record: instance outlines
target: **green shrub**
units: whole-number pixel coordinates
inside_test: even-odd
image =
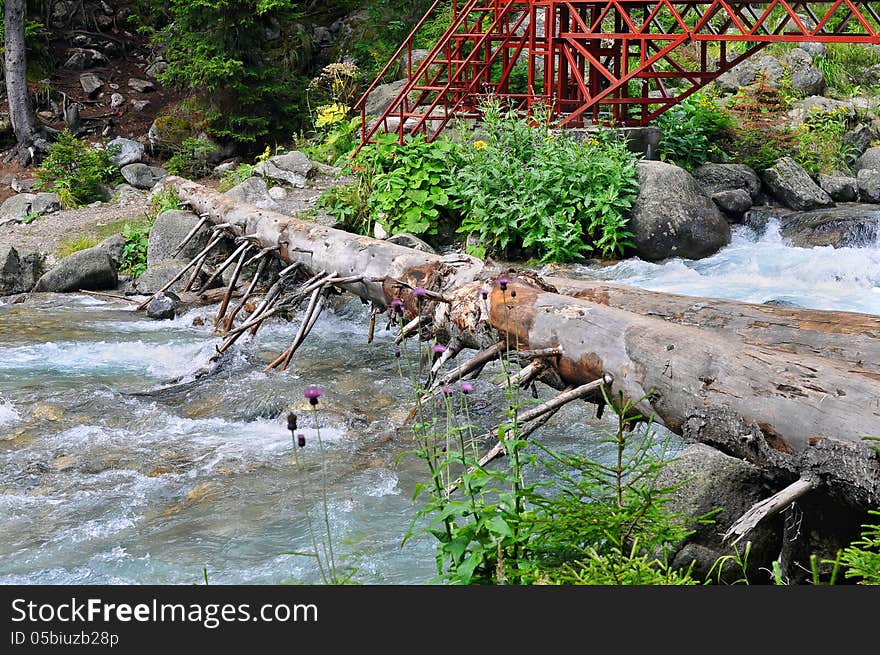
[[[45,158],[35,172],[40,188],[48,188],[58,194],[64,207],[76,208],[103,199],[103,185],[122,179],[116,166],[110,161],[111,151],[91,147],[87,142],[79,140],[74,134],[66,130],[58,134],[56,141],[50,145]]]
[[[242,162],[236,165],[236,167],[227,171],[222,175],[218,185],[218,191],[224,192],[234,187],[254,175],[254,165]]]
[[[844,143],[843,138],[847,130],[847,111],[844,107],[834,108],[826,111],[820,106],[807,107],[807,114],[802,127],[796,135],[794,158],[807,172],[814,175],[820,173],[830,174],[836,171],[849,171],[849,162],[852,156],[857,154],[854,148]]]
[[[165,166],[169,173],[195,179],[206,177],[211,171],[211,166],[209,162],[210,155],[217,150],[217,146],[211,142],[194,137],[186,137],[174,154],[168,159]]]
[[[120,272],[129,274],[136,279],[147,269],[147,250],[149,234],[152,225],[152,221],[145,225],[140,225],[133,223],[127,223],[124,227],[122,233],[124,240],[122,256],[120,267]]]
[[[532,122],[502,108],[497,101],[484,106],[484,137],[470,142],[453,174],[453,205],[461,214],[459,233],[474,237],[479,244],[469,249],[473,255],[482,256],[488,253],[522,257],[535,256],[546,262],[575,261],[594,250],[607,257],[623,253],[632,235],[627,229],[628,213],[638,193],[636,166],[637,156],[629,151],[624,140],[607,131],[600,131],[590,137],[563,131],[556,133],[539,113]]]
[[[731,127],[733,123],[729,115],[706,94],[694,94],[668,110],[658,117],[657,124],[661,131],[661,138],[658,149],[658,153],[661,159],[691,170],[712,159],[723,159],[725,155],[716,142],[724,130]]]
[[[63,241],[58,247],[56,251],[58,259],[62,259],[76,252],[90,248],[98,245],[98,241],[95,237],[88,235],[83,235],[78,237],[73,238]]]

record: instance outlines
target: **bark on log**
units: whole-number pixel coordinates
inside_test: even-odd
[[[444,344],[454,338],[467,348],[486,348],[503,339],[510,350],[560,348],[562,353],[553,362],[558,385],[574,387],[611,374],[614,389],[639,402],[640,412],[655,417],[672,431],[747,458],[786,484],[809,472],[841,498],[864,508],[880,504],[880,463],[876,452],[863,441],[864,436],[880,435],[880,374],[852,362],[826,357],[817,340],[814,344],[820,354],[788,351],[760,343],[751,343],[734,328],[717,331],[643,315],[591,300],[561,294],[530,272],[508,273],[510,280],[503,290],[496,280],[501,271],[467,255],[440,256],[311,223],[236,202],[197,184],[174,176],[165,179],[194,210],[264,248],[279,246],[275,254],[287,264],[299,263],[307,272],[333,271],[339,276],[358,276],[357,281],[337,285],[383,308],[397,298],[404,302],[406,322],[421,314],[420,331],[429,330]],[[418,286],[434,293],[419,298],[411,292]],[[841,346],[839,338],[830,351]]]

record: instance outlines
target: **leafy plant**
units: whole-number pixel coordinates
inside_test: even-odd
[[[88,143],[79,139],[71,131],[66,130],[59,133],[56,139],[49,147],[45,158],[35,172],[40,188],[48,188],[57,193],[64,206],[74,208],[102,199],[104,185],[121,178],[117,168],[110,160],[112,149],[100,149],[91,147]]]
[[[62,259],[76,252],[96,246],[99,243],[97,239],[88,235],[84,235],[73,238],[63,241],[58,247],[56,252],[59,259]]]
[[[125,240],[123,246],[120,268],[121,272],[129,274],[134,279],[138,278],[147,268],[147,253],[149,233],[152,226],[152,221],[144,226],[133,223],[126,223],[123,229],[122,234]]]
[[[855,148],[843,142],[848,122],[848,111],[843,107],[836,107],[826,110],[819,105],[807,107],[807,114],[796,139],[795,160],[810,174],[824,173],[829,174],[835,171],[849,171],[849,161],[855,160]]]
[[[659,116],[656,122],[662,134],[658,149],[660,158],[689,170],[693,169],[712,159],[723,159],[725,155],[716,142],[722,131],[732,126],[733,122],[725,110],[720,107],[707,94],[695,93]]]
[[[217,149],[217,145],[197,137],[186,137],[176,151],[165,164],[165,168],[172,174],[185,176],[191,179],[198,179],[207,176],[211,170],[209,158]]]
[[[632,235],[627,229],[628,215],[638,191],[636,168],[637,155],[629,151],[624,141],[605,129],[588,136],[553,130],[546,117],[546,111],[538,110],[532,120],[524,119],[494,100],[483,107],[484,135],[465,149],[453,176],[452,199],[462,219],[458,232],[472,237],[479,245],[469,250],[476,256],[493,253],[526,257],[534,255],[545,262],[575,261],[594,249],[606,257],[623,253]]]

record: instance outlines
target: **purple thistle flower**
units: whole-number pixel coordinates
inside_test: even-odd
[[[395,358],[400,358],[401,356],[401,350],[398,348],[397,350],[396,348],[394,354]]]
[[[447,396],[453,395],[454,391],[451,386],[444,386],[442,389],[443,394]]]
[[[297,443],[300,448],[304,447],[306,442],[306,439],[304,434],[301,433],[297,435]]]
[[[398,313],[402,313],[404,305],[400,299],[395,298],[391,301],[390,305],[392,310]]]
[[[469,382],[464,382],[460,384],[460,389],[463,394],[468,394],[474,391],[474,385]]]
[[[416,298],[420,298],[424,296],[426,294],[426,290],[424,288],[420,287],[415,287],[412,292],[412,296]]]
[[[315,385],[311,385],[306,387],[303,393],[304,397],[309,400],[309,403],[314,406],[318,404],[318,398],[323,394],[322,390],[319,386]]]
[[[489,290],[484,288],[480,289],[480,294],[483,299],[487,299],[489,294]]]
[[[511,289],[510,293],[511,297],[516,297],[516,291],[515,289]]]
[[[446,349],[446,346],[442,345],[444,344],[437,344],[433,345],[432,350],[434,354],[439,354],[443,353]]]
[[[504,276],[500,276],[497,281],[501,290],[505,292],[510,281],[508,277]]]

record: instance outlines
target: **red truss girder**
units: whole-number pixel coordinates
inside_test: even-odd
[[[362,144],[373,140],[379,131],[396,132],[401,142],[407,134],[423,133],[431,140],[455,118],[476,117],[480,102],[491,95],[509,100],[526,112],[539,103],[550,107],[553,116],[569,127],[589,123],[642,126],[772,42],[819,42],[880,43],[880,3],[851,0],[746,2],[735,0],[617,0],[606,2],[543,0],[453,0],[451,25],[417,67],[412,65],[412,42],[425,23],[445,4],[437,0],[355,106],[363,115]],[[399,65],[402,58],[407,65],[407,80],[388,108],[369,123],[365,111],[367,97],[392,66]]]

